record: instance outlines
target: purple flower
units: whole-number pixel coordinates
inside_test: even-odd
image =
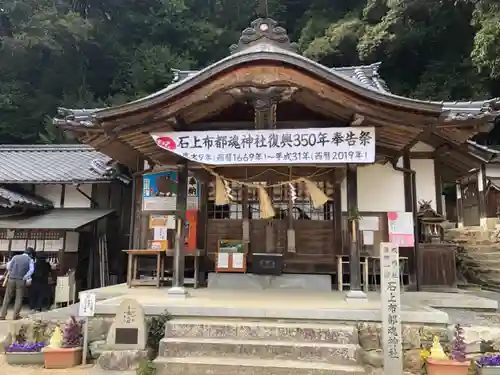
[[[455,327],[454,338],[451,350],[451,359],[460,362],[466,362],[466,345],[464,339],[464,330],[458,323]]]
[[[479,367],[488,366],[499,367],[500,365],[500,355],[495,355],[491,356],[485,356],[481,358],[476,362],[478,366]]]
[[[68,321],[64,328],[63,335],[63,348],[71,348],[78,347],[82,346],[83,340],[83,335],[82,331],[83,321],[77,321],[75,317],[71,316]]]
[[[34,342],[28,343],[30,342],[26,343],[17,343],[9,345],[5,347],[5,351],[9,353],[34,352],[41,352],[42,349],[46,346],[46,342]]]

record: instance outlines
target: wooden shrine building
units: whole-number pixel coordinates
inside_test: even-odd
[[[379,64],[341,68],[329,68],[300,55],[284,30],[272,19],[260,18],[244,30],[228,56],[199,71],[176,71],[174,82],[160,91],[135,101],[114,107],[88,110],[60,109],[56,124],[78,134],[80,140],[135,171],[135,216],[133,230],[133,249],[173,248],[173,286],[184,286],[184,268],[191,268],[191,260],[184,260],[184,254],[194,251],[201,256],[201,270],[261,272],[266,265],[279,266],[284,273],[337,275],[331,279],[350,283],[350,290],[359,291],[365,280],[363,268],[368,256],[377,257],[379,242],[396,240],[408,262],[406,272],[410,281],[422,284],[451,284],[454,280],[438,280],[443,265],[435,262],[454,251],[448,246],[435,250],[437,245],[422,239],[416,226],[418,203],[423,201],[438,215],[443,214],[441,190],[444,182],[455,182],[484,161],[469,151],[467,141],[480,132],[488,132],[499,113],[499,100],[468,102],[437,102],[416,100],[392,94],[377,72]],[[151,223],[164,214],[165,235]],[[220,254],[232,242],[232,251],[245,256],[230,257]],[[447,261],[454,273],[454,257]],[[278,263],[269,259],[279,255]]]

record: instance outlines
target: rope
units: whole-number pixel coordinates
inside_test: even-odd
[[[249,178],[252,180],[260,176],[269,171],[272,171],[276,173],[289,178],[290,180],[265,186],[270,188],[283,186],[292,183],[301,182],[305,179],[309,179],[321,176],[329,173],[333,168],[325,169],[323,168],[310,175],[294,178],[291,172],[287,174],[280,172],[271,168],[269,168],[264,171]],[[249,187],[254,188],[258,188],[263,185],[250,182],[242,181],[225,177],[217,173],[210,168],[202,164],[200,164],[205,170],[215,177],[221,178],[225,180]]]

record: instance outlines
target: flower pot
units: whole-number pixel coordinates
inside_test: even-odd
[[[482,367],[477,367],[477,375],[500,375],[500,366],[480,366]]]
[[[428,358],[427,361],[427,375],[467,375],[470,365],[470,361],[462,362],[451,360],[435,360]]]
[[[82,347],[72,348],[55,348],[47,347],[42,350],[44,358],[44,367],[48,369],[64,369],[74,367],[82,363]]]
[[[44,357],[43,353],[39,352],[5,352],[6,362],[10,365],[44,365]]]

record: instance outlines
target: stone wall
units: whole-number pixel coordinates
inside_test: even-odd
[[[459,265],[458,269],[460,273],[467,281],[481,285],[495,287],[500,287],[500,228],[491,229],[478,227],[463,227],[465,228],[450,229],[445,232],[445,241],[456,243],[458,246],[458,252],[457,257]]]
[[[413,324],[403,324],[402,330],[405,374],[417,375],[422,373],[423,363],[421,357],[421,346],[426,347],[431,345],[434,336],[438,336],[443,346],[446,347],[450,339],[450,333],[447,327],[440,325],[433,326]],[[360,359],[367,368],[370,375],[376,375],[383,374],[382,332],[380,323],[370,322],[362,322],[358,324],[358,336],[361,349]]]
[[[403,324],[402,333],[404,356],[404,375],[415,375],[423,373],[423,363],[421,357],[421,347],[429,348],[434,336],[438,336],[444,349],[448,351],[455,327],[442,325]],[[383,369],[382,332],[380,323],[374,322],[358,322],[357,327],[358,341],[360,349],[359,358],[360,364],[366,367],[368,375],[383,375]],[[467,345],[467,352],[471,360],[481,356],[481,341],[488,341],[496,350],[500,349],[500,327],[489,326],[464,327],[465,341]],[[112,322],[112,317],[97,316],[89,319],[89,347],[94,356],[103,350],[107,334]],[[13,324],[10,336],[14,337],[21,330],[25,330],[27,339],[32,341],[37,331],[43,333],[48,338],[57,324],[64,328],[65,320],[48,320],[44,322],[24,320]],[[344,324],[353,324],[348,322]]]

